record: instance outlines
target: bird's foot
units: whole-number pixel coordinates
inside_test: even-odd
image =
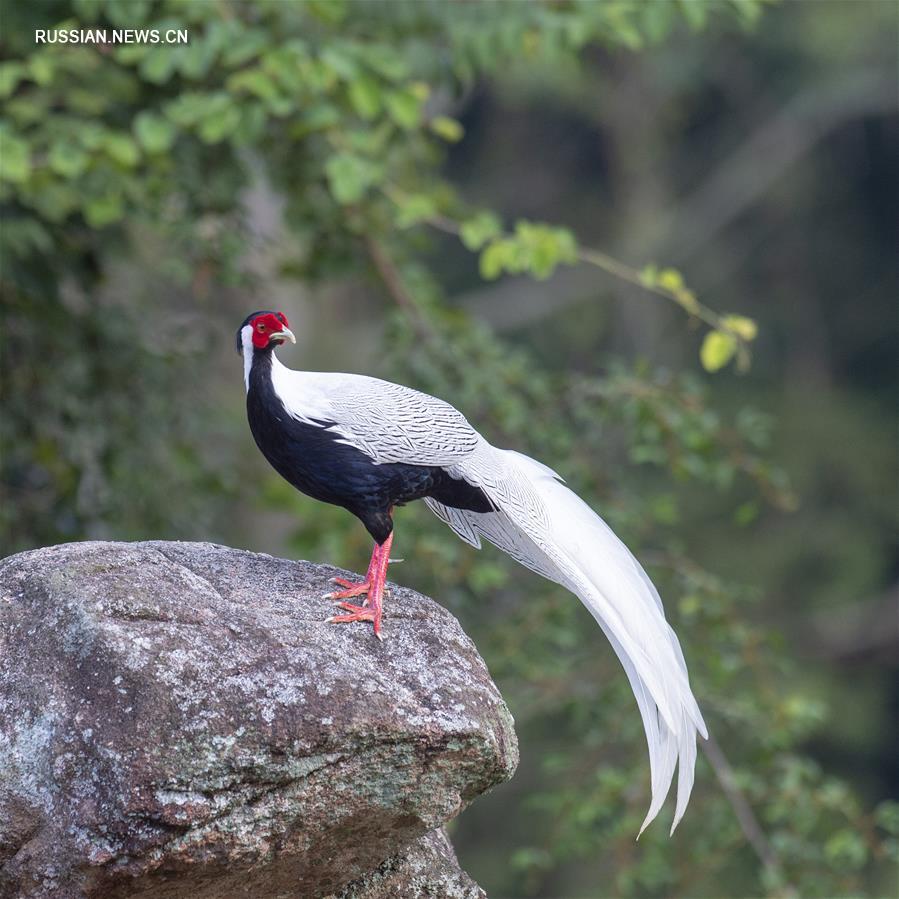
[[[348,623],[362,621],[372,621],[375,636],[382,640],[381,632],[382,601],[386,591],[386,576],[393,536],[391,532],[382,544],[375,543],[367,573],[363,582],[358,583],[339,577],[332,578],[333,582],[344,589],[326,594],[325,598],[339,601],[365,595],[365,598],[360,605],[344,602],[338,604],[347,614],[331,616],[327,622],[338,623]]]
[[[342,602],[338,606],[349,614],[337,615],[333,616],[327,619],[327,623],[350,623],[362,621],[369,621],[373,622],[375,636],[379,639],[383,639],[380,630],[380,610],[356,605],[350,603]]]
[[[348,599],[367,594],[371,587],[369,580],[361,582],[354,582],[344,578],[338,577],[333,577],[330,581],[344,588],[343,590],[330,592],[323,595],[323,599],[340,600]],[[367,605],[368,601],[367,598],[362,605]]]

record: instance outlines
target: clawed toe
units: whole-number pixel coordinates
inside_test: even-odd
[[[341,603],[340,607],[349,610],[349,614],[332,616],[326,620],[329,623],[350,623],[358,621],[374,621],[375,616],[373,610],[361,607],[357,607],[347,603]]]
[[[350,603],[342,602],[338,605],[341,609],[345,610],[347,614],[334,615],[326,619],[326,623],[339,623],[372,622],[374,625],[374,630],[375,636],[380,640],[384,640],[380,630],[380,616],[374,609],[355,605]]]
[[[365,607],[361,605],[356,605],[351,603],[343,602],[339,602],[339,608],[343,609],[351,613],[361,613],[367,611]]]
[[[369,582],[355,583],[345,579],[336,577],[331,580],[346,589],[329,592],[323,598],[335,600],[343,600],[365,595],[369,592],[370,588]]]

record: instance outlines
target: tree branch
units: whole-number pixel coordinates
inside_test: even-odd
[[[399,270],[382,245],[373,237],[367,236],[364,242],[369,256],[388,293],[394,301],[407,315],[411,325],[420,339],[431,340],[436,336],[414,298],[407,288]]]
[[[708,740],[703,742],[702,747],[721,787],[732,808],[743,835],[764,866],[782,878],[782,866],[778,857],[763,830],[749,802],[738,785],[732,767],[714,736],[710,733]]]
[[[577,250],[577,261],[601,269],[614,276],[646,291],[673,301],[683,308],[689,313],[713,328],[726,328],[716,312],[700,303],[691,296],[686,302],[683,291],[668,288],[659,284],[649,282],[640,271],[599,250],[579,246]],[[460,235],[460,223],[444,215],[433,215],[425,219],[426,223],[437,229],[456,236]]]

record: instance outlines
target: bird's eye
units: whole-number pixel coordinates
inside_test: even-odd
[[[257,326],[257,330],[260,332],[265,332],[266,328],[266,327],[264,323],[258,323]]]

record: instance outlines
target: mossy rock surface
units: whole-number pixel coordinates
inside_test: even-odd
[[[512,719],[474,646],[449,611],[414,591],[394,586],[386,604],[383,643],[374,638],[369,624],[325,624],[335,605],[322,597],[337,569],[200,543],[147,542],[134,544],[87,542],[25,552],[0,562],[0,895],[30,897],[292,897],[479,896],[480,890],[460,871],[441,827],[479,794],[512,776],[518,760]]]

